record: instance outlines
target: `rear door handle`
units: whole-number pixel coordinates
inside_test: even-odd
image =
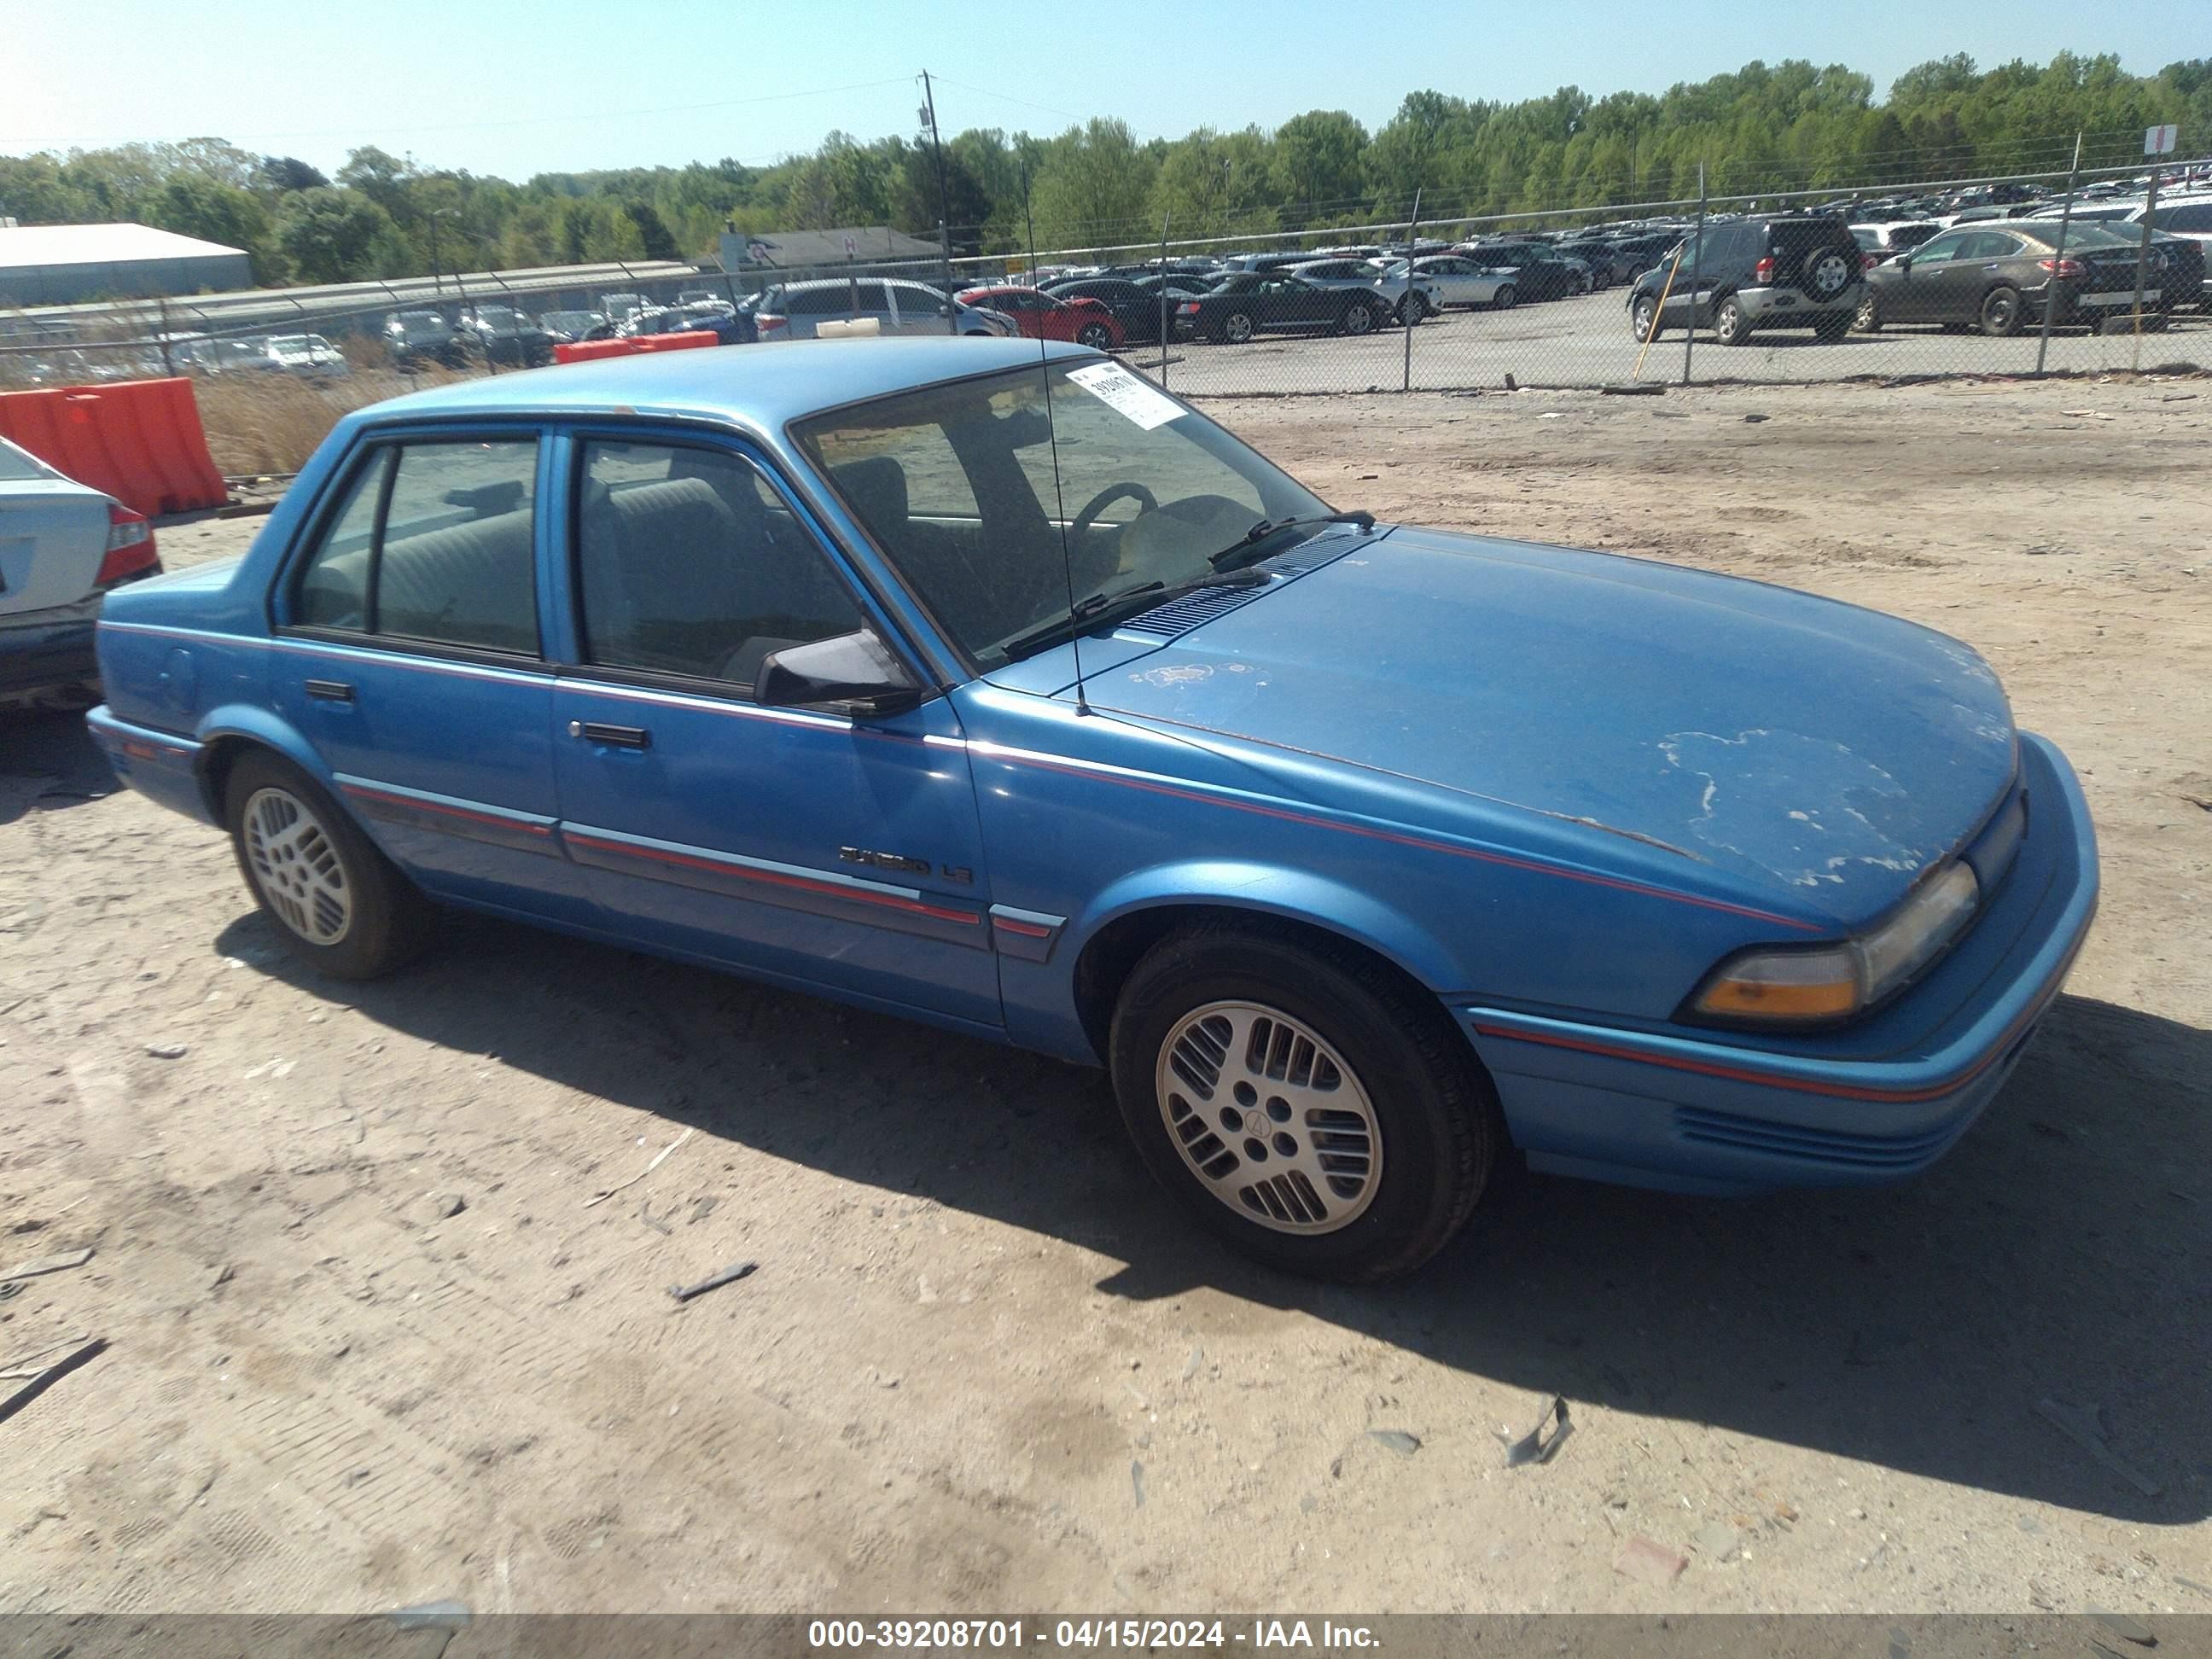
[[[304,688],[307,697],[314,700],[350,704],[355,701],[355,689],[350,684],[332,680],[311,678],[305,681]]]
[[[651,745],[650,732],[645,728],[586,721],[570,720],[568,728],[570,735],[597,744],[636,750],[648,749]]]

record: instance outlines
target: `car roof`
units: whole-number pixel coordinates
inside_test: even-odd
[[[1052,361],[1100,358],[1089,348],[1025,338],[906,337],[836,341],[796,341],[630,356],[461,381],[402,396],[362,412],[377,424],[422,417],[486,416],[491,418],[615,413],[653,413],[732,422],[770,432],[800,416],[833,407],[933,384]]]

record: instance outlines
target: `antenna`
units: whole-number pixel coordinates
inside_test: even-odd
[[[1068,607],[1071,646],[1075,672],[1075,712],[1080,717],[1092,713],[1085,698],[1080,653],[1080,619],[1078,616],[1060,475],[1057,457],[1056,428],[1053,415],[1051,386],[1046,338],[1039,334],[1040,376],[1044,395],[1055,495],[1054,512],[1059,531]],[[1034,289],[1038,272],[1028,173],[1025,166],[1023,177],[1024,216],[1029,252],[1029,280]]]

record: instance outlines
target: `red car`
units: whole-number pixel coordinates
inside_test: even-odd
[[[1107,307],[1099,301],[1085,298],[1063,299],[1025,287],[1006,285],[967,289],[957,295],[961,304],[996,311],[1012,319],[1024,337],[1079,343],[1102,350],[1119,350],[1125,343],[1125,331]]]

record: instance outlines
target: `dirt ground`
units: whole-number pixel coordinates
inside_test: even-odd
[[[1931,623],[1989,655],[2027,725],[2056,738],[2081,767],[2104,840],[2106,906],[2066,996],[1999,1102],[1934,1172],[1893,1190],[1699,1202],[1516,1175],[1418,1282],[1383,1292],[1316,1287],[1248,1268],[1179,1220],[1125,1147],[1102,1076],[697,971],[486,921],[459,921],[424,965],[372,988],[316,983],[281,955],[216,835],[119,793],[70,720],[15,719],[0,733],[0,1265],[91,1245],[94,1256],[0,1300],[0,1370],[85,1335],[111,1346],[0,1425],[0,1608],[366,1610],[456,1597],[477,1610],[2055,1610],[2212,1611],[2212,381],[1705,390],[1645,399],[1526,393],[1211,404],[1338,505],[1434,524],[1595,545],[1791,583]],[[1555,1391],[1571,1401],[1574,1432],[1550,1463],[1507,1469],[1496,1431],[1523,1431]],[[172,564],[241,548],[252,521],[165,528]],[[757,1273],[679,1308],[665,1289],[744,1259]],[[2080,1413],[2102,1455],[2052,1425],[2041,1402]],[[1679,1577],[1626,1546],[1639,1534],[1688,1559]]]

